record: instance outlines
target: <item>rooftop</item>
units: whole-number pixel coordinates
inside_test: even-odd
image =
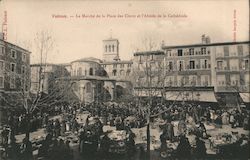
[[[164,51],[157,50],[159,51],[150,51],[136,52],[135,51],[134,56],[147,55],[164,55]]]
[[[31,53],[31,52],[19,46],[14,44],[1,39],[0,40],[1,41],[7,44],[7,45],[11,45],[13,47],[17,47],[19,49],[23,50],[24,52]]]
[[[133,63],[132,60],[124,60],[120,61],[106,61],[101,63],[102,65],[115,64],[132,64]]]
[[[76,62],[89,62],[102,63],[102,60],[98,59],[99,58],[89,57],[85,57],[87,58],[82,58],[71,62],[71,63]]]
[[[244,44],[250,44],[250,41],[240,41],[238,42],[221,42],[213,43],[201,44],[203,43],[197,44],[182,45],[168,46],[162,46],[162,49],[168,49],[181,48],[185,48],[196,47],[211,46],[216,46],[225,45],[229,45]]]

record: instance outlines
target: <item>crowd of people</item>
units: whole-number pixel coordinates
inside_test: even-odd
[[[32,155],[33,149],[32,144],[29,139],[25,138],[23,139],[22,144],[16,144],[15,135],[34,131],[40,128],[45,128],[46,132],[46,138],[41,142],[41,146],[39,150],[39,156],[44,157],[47,159],[63,159],[63,157],[68,157],[65,159],[73,159],[73,153],[70,147],[70,141],[62,139],[66,132],[71,132],[79,136],[79,146],[81,146],[81,141],[86,138],[83,133],[85,128],[77,122],[77,114],[80,112],[87,111],[91,117],[98,117],[99,121],[98,122],[99,126],[107,125],[114,126],[118,130],[126,130],[131,131],[130,128],[143,128],[148,122],[148,114],[150,111],[150,122],[155,123],[158,119],[162,119],[165,123],[159,127],[163,130],[160,137],[161,144],[161,148],[166,148],[166,141],[169,140],[171,142],[178,141],[178,146],[176,150],[178,156],[191,156],[191,153],[198,158],[204,157],[206,154],[206,148],[204,140],[209,137],[206,130],[204,123],[209,124],[213,124],[219,128],[223,125],[231,125],[232,128],[241,127],[246,130],[249,130],[249,110],[243,109],[234,109],[230,110],[222,109],[214,109],[210,107],[203,107],[199,105],[189,104],[182,104],[170,105],[158,103],[149,106],[148,104],[124,103],[117,104],[117,103],[102,103],[98,104],[78,105],[58,105],[48,111],[44,110],[37,112],[30,117],[25,114],[11,114],[8,119],[7,125],[4,126],[1,133],[1,144],[10,158],[15,159],[15,157],[19,157],[19,159],[32,159]],[[192,148],[186,136],[190,134],[195,135],[196,148]],[[178,134],[174,133],[173,121],[178,121],[178,127],[177,125]],[[135,118],[129,124],[125,120],[129,117]],[[58,115],[62,116],[62,119],[50,119]],[[134,140],[130,139],[131,144],[135,144]],[[194,126],[191,129],[186,126],[188,125]],[[89,119],[87,118],[85,125],[87,125]]]

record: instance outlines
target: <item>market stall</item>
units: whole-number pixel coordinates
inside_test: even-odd
[[[107,135],[110,141],[109,150],[108,148],[109,153],[118,154],[126,154],[127,152],[126,142],[128,139],[128,135],[127,135],[125,130],[119,130],[121,131],[114,130],[110,132],[109,131],[108,135]]]

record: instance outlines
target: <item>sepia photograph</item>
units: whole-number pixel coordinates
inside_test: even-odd
[[[250,46],[249,11],[250,5],[248,0],[86,0],[0,0],[0,160],[208,160],[218,159],[223,160],[245,160],[250,159],[249,147],[250,113]]]

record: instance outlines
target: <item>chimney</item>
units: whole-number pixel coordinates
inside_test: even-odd
[[[210,37],[208,36],[206,36],[206,44],[212,43],[211,42]]]
[[[165,42],[166,41],[162,40],[161,45],[161,49],[165,46]]]
[[[0,40],[4,40],[4,33],[2,32],[0,32]]]
[[[206,35],[204,33],[201,38],[202,44],[206,44]]]
[[[202,39],[202,44],[207,44],[211,43],[210,37],[205,35],[204,33],[201,38],[202,38],[201,41]]]

